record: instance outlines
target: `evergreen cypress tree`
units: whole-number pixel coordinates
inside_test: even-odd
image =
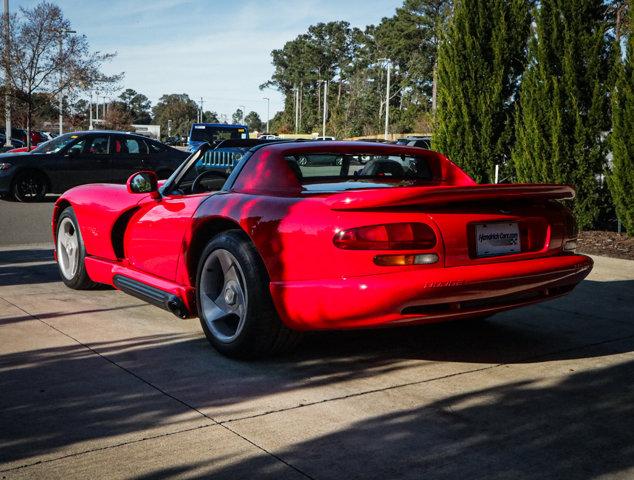
[[[632,35],[632,25],[634,21],[634,8],[630,8],[630,27],[627,42],[626,55],[623,61],[620,55],[616,55],[615,75],[616,79],[612,97],[612,121],[611,146],[613,158],[611,172],[608,176],[608,183],[618,216],[625,227],[629,235],[634,235],[634,62],[634,39]],[[621,53],[617,43],[617,52]]]
[[[503,165],[510,155],[510,147],[513,135],[512,121],[519,78],[524,68],[526,44],[530,28],[530,0],[455,0],[452,18],[442,38],[438,53],[438,85],[437,122],[434,138],[434,148],[446,154],[479,182],[491,181],[495,164]]]
[[[603,170],[606,151],[604,137],[609,128],[608,104],[610,43],[607,35],[606,8],[602,0],[541,0],[535,14],[536,31],[529,43],[528,64],[520,91],[520,106],[516,119],[516,141],[512,154],[518,180],[522,182],[551,182],[572,184],[578,190],[574,210],[580,227],[589,227],[597,217],[599,200],[597,177]]]

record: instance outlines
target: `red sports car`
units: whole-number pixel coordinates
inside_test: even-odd
[[[570,212],[558,201],[574,198],[573,188],[559,185],[479,185],[442,154],[420,148],[359,142],[278,142],[252,147],[236,164],[225,167],[208,145],[189,156],[167,181],[159,185],[153,172],[140,172],[130,177],[126,186],[103,184],[84,185],[68,191],[56,201],[52,222],[57,261],[63,281],[71,288],[86,289],[97,283],[108,284],[183,317],[198,316],[207,338],[223,355],[249,357],[274,353],[294,344],[303,330],[357,328],[475,318],[567,294],[592,270],[592,259],[576,253],[576,227]]]

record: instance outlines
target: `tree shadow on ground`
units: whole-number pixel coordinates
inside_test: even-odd
[[[284,447],[273,451],[278,457],[316,479],[368,478],[431,479],[555,479],[570,478],[588,480],[620,473],[620,478],[629,478],[634,467],[634,362],[630,360],[611,366],[558,378],[556,383],[532,381],[506,383],[475,391],[451,395],[414,409],[398,411],[348,424],[330,420],[328,428],[331,432],[306,441],[293,442],[293,438],[305,438],[301,430],[280,419],[284,426]],[[179,474],[182,479],[209,474],[215,478],[235,478],[238,471],[250,471],[252,478],[270,478],[267,470],[260,467],[263,455],[220,469],[205,468],[198,464],[191,465],[196,475],[187,475],[183,468]],[[136,478],[163,478],[161,471]],[[231,427],[245,434],[239,423]],[[461,385],[454,383],[452,391],[461,390]],[[318,416],[314,410],[305,415]],[[322,422],[329,422],[325,414]],[[263,447],[270,448],[265,441]]]
[[[309,338],[294,355],[255,362],[234,362],[215,353],[199,333],[166,334],[89,343],[87,347],[77,344],[32,349],[0,356],[0,439],[3,462],[17,462],[85,446],[88,441],[109,442],[128,434],[136,435],[166,424],[176,429],[191,406],[215,418],[235,420],[265,411],[293,407],[303,403],[316,403],[352,393],[410,383],[424,389],[432,379],[494,365],[598,357],[631,352],[634,348],[634,327],[605,317],[586,317],[571,313],[553,315],[551,310],[533,306],[530,320],[518,321],[511,314],[483,323],[442,324],[411,328],[319,333]],[[443,468],[455,474],[461,454],[470,458],[501,455],[492,473],[503,477],[503,468],[529,468],[513,464],[510,452],[496,452],[504,441],[520,455],[542,450],[545,457],[550,444],[561,449],[562,465],[573,460],[564,443],[612,444],[610,439],[598,440],[612,427],[623,441],[633,423],[631,417],[601,429],[599,421],[620,413],[628,405],[619,396],[632,401],[633,369],[611,367],[600,374],[573,375],[558,388],[527,384],[513,384],[472,395],[472,399],[490,395],[498,406],[486,406],[464,425],[451,404],[470,400],[462,396],[406,414],[396,414],[365,421],[332,437],[346,455],[356,456],[354,443],[362,443],[358,454],[376,455],[388,465],[395,460],[412,462],[413,467],[428,469],[448,449],[448,461],[436,467],[438,478],[452,478]],[[634,282],[586,282],[586,291],[628,292]],[[312,448],[322,448],[315,442],[285,452],[293,462],[309,457]],[[415,434],[424,436],[413,455],[402,439]],[[602,350],[582,347],[615,340]],[[490,440],[480,439],[475,432],[486,427],[493,431],[481,433]],[[101,323],[113,312],[96,312]],[[524,434],[531,445],[522,446],[520,439]],[[629,441],[618,445],[622,454]],[[476,446],[472,455],[466,445]],[[571,446],[575,456],[582,450]],[[601,380],[604,374],[616,377]]]

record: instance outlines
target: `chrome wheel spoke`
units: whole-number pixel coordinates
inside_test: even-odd
[[[205,309],[207,318],[212,322],[223,320],[232,315],[233,313],[221,298],[223,296],[221,295],[214,300],[208,297],[209,301]]]

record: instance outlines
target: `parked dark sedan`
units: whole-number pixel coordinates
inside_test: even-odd
[[[114,131],[89,131],[64,134],[42,145],[29,153],[4,154],[0,155],[0,194],[11,194],[19,201],[37,201],[42,199],[46,193],[61,193],[77,185],[92,183],[124,183],[131,174],[140,170],[154,170],[161,179],[167,178],[189,154],[142,136]]]

